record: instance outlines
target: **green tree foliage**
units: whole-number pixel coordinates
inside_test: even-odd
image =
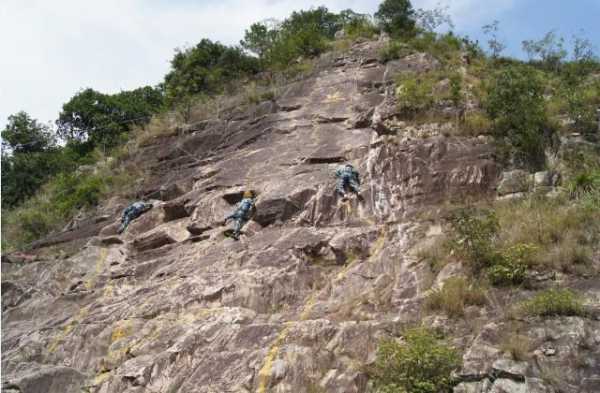
[[[46,125],[40,124],[37,120],[33,119],[25,112],[22,111],[8,117],[8,124],[1,133],[2,141],[2,148],[10,150],[16,153],[28,153],[44,151],[49,147],[55,144],[54,137]]]
[[[498,36],[499,28],[499,20],[495,20],[491,23],[483,26],[482,29],[485,35],[489,36],[488,44],[492,58],[498,58],[502,52],[506,49],[506,45],[502,42]]]
[[[265,59],[269,51],[272,47],[277,37],[277,28],[275,24],[269,24],[267,21],[262,23],[253,23],[245,32],[244,39],[239,43],[243,48],[257,55],[261,59]]]
[[[259,71],[259,61],[254,57],[246,55],[241,48],[225,46],[218,42],[214,42],[208,39],[202,39],[196,46],[183,50],[177,49],[171,63],[171,71],[165,76],[164,83],[165,98],[168,105],[180,103],[190,96],[201,94],[215,94],[221,92],[226,84],[244,77],[254,74]],[[257,48],[261,45],[257,41],[251,44]],[[260,33],[260,28],[255,28],[254,34]]]
[[[318,55],[327,49],[329,41],[333,39],[336,32],[348,24],[354,23],[356,29],[359,22],[355,22],[361,16],[347,9],[340,14],[331,13],[325,6],[312,9],[294,12],[281,23],[267,22],[253,24],[245,32],[244,38],[241,42],[242,47],[258,55],[265,67],[284,68],[299,57],[312,57]]]
[[[148,121],[151,115],[159,111],[163,103],[163,97],[160,90],[147,86],[130,91],[124,91],[120,93],[111,95],[98,92],[90,88],[81,91],[64,104],[57,122],[59,134],[73,146],[77,147],[81,154],[86,154],[95,148],[105,149],[115,146],[125,139],[125,134],[133,124],[142,124]]]
[[[530,67],[522,65],[509,65],[493,74],[491,82],[488,86],[488,93],[485,108],[487,113],[494,123],[494,134],[498,142],[512,157],[516,164],[529,166],[535,169],[542,167],[545,161],[544,154],[545,149],[552,141],[551,137],[552,131],[549,127],[546,115],[544,97],[544,85],[537,71]]]
[[[412,6],[410,0],[384,0],[379,6],[378,10],[375,15],[383,30],[394,37],[412,36],[415,34],[416,18],[416,13]]]
[[[9,116],[7,125],[1,133],[2,139],[1,175],[2,187],[2,208],[8,208],[15,207],[34,194],[48,178],[58,171],[67,168],[69,160],[66,155],[56,143],[56,138],[46,125],[41,124],[24,112],[20,112],[14,115]]]
[[[369,15],[357,13],[349,9],[347,9],[340,12],[338,16],[339,22],[347,36],[352,39],[359,37],[371,38],[379,31]]]
[[[443,341],[439,340],[431,331],[421,328],[406,331],[404,335],[405,343],[400,344],[394,340],[383,340],[379,345],[373,373],[376,393],[436,393],[450,390],[452,384],[451,372],[460,365],[460,358],[458,352]]]
[[[564,38],[557,36],[556,31],[549,31],[541,40],[526,40],[522,41],[522,47],[529,57],[530,61],[539,62],[547,69],[557,71],[560,66],[567,55],[567,51],[564,47]]]

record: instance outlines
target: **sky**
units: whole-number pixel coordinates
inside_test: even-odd
[[[89,87],[104,93],[113,93],[159,83],[167,72],[175,48],[194,45],[204,37],[227,44],[237,44],[250,24],[269,18],[283,19],[293,11],[323,5],[334,11],[350,8],[357,12],[374,13],[381,0],[54,0],[0,0],[0,130],[6,126],[8,116],[22,110],[44,123],[54,122],[63,104],[81,89]],[[500,22],[500,37],[507,45],[506,54],[523,57],[520,46],[523,39],[539,39],[552,28],[568,39],[582,29],[600,53],[600,0],[411,0],[415,8],[431,9],[439,3],[448,6],[457,31],[485,43],[480,27],[495,20]]]

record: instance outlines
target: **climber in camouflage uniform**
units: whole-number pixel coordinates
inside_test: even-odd
[[[130,222],[137,218],[147,211],[153,207],[153,204],[140,201],[137,201],[128,206],[123,212],[121,220],[121,225],[118,230],[119,235],[126,229]]]
[[[255,195],[253,191],[246,191],[243,195],[243,199],[239,203],[235,211],[231,214],[225,218],[225,225],[228,219],[234,219],[234,228],[232,237],[238,241],[243,226],[250,218],[253,212],[255,205]]]
[[[337,180],[336,191],[341,195],[343,199],[347,199],[347,191],[348,189],[353,192],[358,196],[360,191],[360,183],[359,174],[354,168],[351,164],[346,164],[337,168],[335,175]]]

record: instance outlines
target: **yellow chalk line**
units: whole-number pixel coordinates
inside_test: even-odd
[[[89,312],[89,305],[80,309],[79,311],[63,329],[61,333],[51,343],[48,348],[49,353],[54,353],[58,347],[64,340],[69,333],[76,327],[82,319],[86,317]],[[95,269],[90,279],[86,281],[84,285],[86,289],[91,290],[95,284],[97,278],[101,273],[108,255],[108,249],[102,248],[96,264]]]
[[[258,384],[257,393],[266,393],[267,389],[272,373],[272,364],[277,357],[281,348],[282,343],[287,337],[292,328],[299,322],[307,320],[316,303],[316,300],[321,291],[314,291],[305,304],[302,311],[299,316],[298,320],[286,323],[283,329],[272,343],[266,356],[263,361],[263,365],[258,374]],[[377,255],[381,252],[385,243],[386,233],[385,226],[369,253],[368,263],[372,262]],[[355,263],[356,260],[348,264],[338,273],[333,281],[334,283],[343,279],[347,274],[350,269]]]

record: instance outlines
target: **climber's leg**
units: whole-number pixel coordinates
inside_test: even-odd
[[[121,225],[118,230],[118,234],[120,234],[125,231],[131,220],[131,215],[127,214],[122,218],[122,222]]]
[[[354,178],[350,178],[348,184],[351,191],[357,194],[361,193],[360,192],[360,186],[358,182]]]
[[[343,197],[347,196],[346,195],[346,189],[348,181],[349,180],[345,177],[341,177],[337,179],[336,188],[336,192],[342,196]]]
[[[239,237],[241,233],[241,229],[243,225],[244,225],[246,221],[241,218],[235,218],[234,225],[234,229],[233,236],[236,240],[240,238]]]

